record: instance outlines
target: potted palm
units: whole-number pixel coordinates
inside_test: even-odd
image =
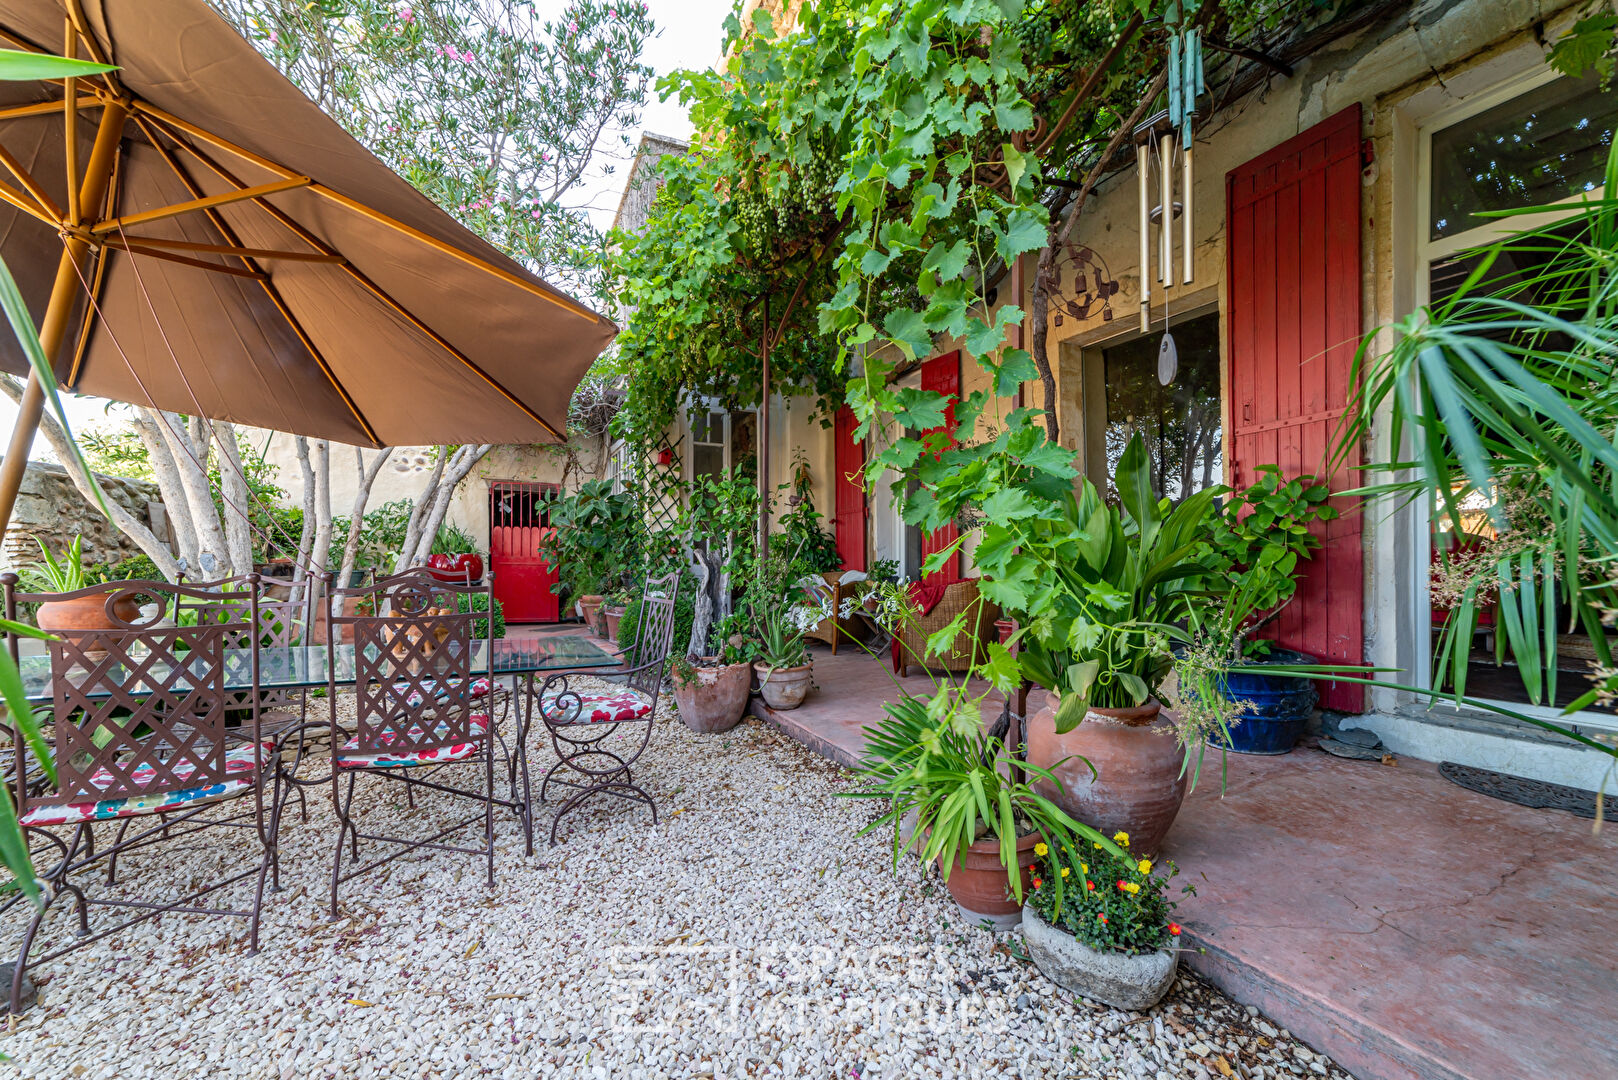
[[[1143,852],[1154,852],[1177,814],[1192,776],[1187,767],[1207,738],[1208,709],[1164,710],[1159,690],[1175,663],[1173,648],[1187,639],[1177,625],[1203,594],[1189,585],[1202,571],[1205,526],[1216,490],[1197,491],[1172,508],[1150,490],[1150,460],[1138,434],[1122,454],[1114,479],[1120,502],[1106,503],[1088,480],[1055,503],[1052,513],[1020,526],[1017,549],[982,567],[996,579],[984,589],[1017,616],[1023,628],[1014,635],[1021,672],[1049,693],[1027,728],[1027,760],[1054,778],[1034,780],[1034,787],[1068,813],[1108,833],[1128,832]]]
[[[924,862],[935,862],[958,909],[972,923],[985,921],[1002,930],[1020,922],[1024,899],[1032,885],[1036,853],[1052,845],[1097,844],[1124,857],[1113,841],[1073,818],[1029,783],[1024,774],[1053,783],[1051,772],[1011,761],[1002,743],[982,730],[981,700],[960,687],[953,687],[931,702],[910,695],[884,706],[888,718],[869,729],[861,775],[867,786],[849,796],[885,800],[888,810],[860,834],[892,827],[895,867],[903,851],[913,848]],[[938,701],[949,702],[948,715],[939,715]]]

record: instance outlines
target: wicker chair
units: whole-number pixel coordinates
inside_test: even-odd
[[[981,599],[977,578],[968,578],[950,584],[940,602],[928,613],[913,620],[902,628],[894,643],[894,667],[901,676],[907,676],[911,665],[924,667],[934,665],[952,672],[968,671],[975,654],[981,660],[986,645],[996,639],[995,622],[1002,616],[998,605]],[[943,654],[926,656],[926,644],[930,635],[944,628],[963,612],[969,612],[965,626]]]

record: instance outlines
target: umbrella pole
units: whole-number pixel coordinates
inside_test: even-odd
[[[0,539],[6,533],[25,472],[28,458],[42,414],[45,394],[37,374],[31,370],[20,403],[16,423],[0,471]],[[66,334],[67,327],[81,284],[82,263],[89,248],[88,240],[73,232],[64,237],[64,249],[39,333],[45,356],[54,363]],[[106,101],[80,190],[78,204],[81,213],[98,215],[110,180],[128,109],[119,101]]]

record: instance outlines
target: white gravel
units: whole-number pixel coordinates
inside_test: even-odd
[[[523,858],[521,830],[509,812],[498,816],[497,887],[485,890],[475,856],[422,853],[344,886],[342,920],[328,921],[323,900],[334,822],[322,791],[311,792],[309,824],[290,812],[282,830],[285,891],[268,899],[260,954],[245,956],[243,921],[172,915],[39,968],[40,1002],[0,1037],[0,1075],[97,1078],[488,1077],[997,1077],[1215,1078],[1348,1077],[1328,1060],[1190,975],[1150,1014],[1129,1014],[1073,998],[1020,959],[1020,938],[962,926],[937,878],[908,858],[894,877],[883,838],[855,836],[872,806],[835,797],[852,777],[754,720],[718,737],[689,734],[667,700],[637,779],[658,798],[660,823],[629,802],[604,800],[565,819],[566,842],[547,850],[548,812],[536,824],[536,857]],[[128,886],[153,889],[141,868],[159,861],[199,872],[240,858],[230,833],[217,829],[191,845],[131,857],[123,864]],[[363,815],[408,814],[395,786],[364,782]],[[425,832],[449,801],[420,799],[411,824]],[[554,757],[544,743],[534,754],[535,780]],[[4,928],[6,949],[17,939],[15,917]]]

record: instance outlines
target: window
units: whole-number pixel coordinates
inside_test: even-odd
[[[1112,498],[1110,479],[1133,434],[1141,434],[1152,463],[1154,491],[1176,501],[1198,490],[1223,482],[1223,441],[1220,384],[1219,318],[1216,312],[1171,326],[1178,352],[1178,370],[1172,383],[1164,387],[1158,378],[1158,361],[1162,332],[1156,332],[1099,350],[1100,387],[1092,377],[1087,388],[1104,391],[1087,409],[1087,421],[1101,429],[1103,440],[1089,439],[1087,456],[1093,481]]]
[[[723,412],[703,410],[692,412],[690,426],[692,445],[692,477],[722,477],[726,471],[726,416]]]
[[[1432,134],[1429,238],[1437,241],[1485,224],[1479,213],[1550,204],[1601,186],[1609,147],[1618,123],[1618,96],[1602,91],[1597,73],[1582,79],[1564,78],[1495,106]]]

